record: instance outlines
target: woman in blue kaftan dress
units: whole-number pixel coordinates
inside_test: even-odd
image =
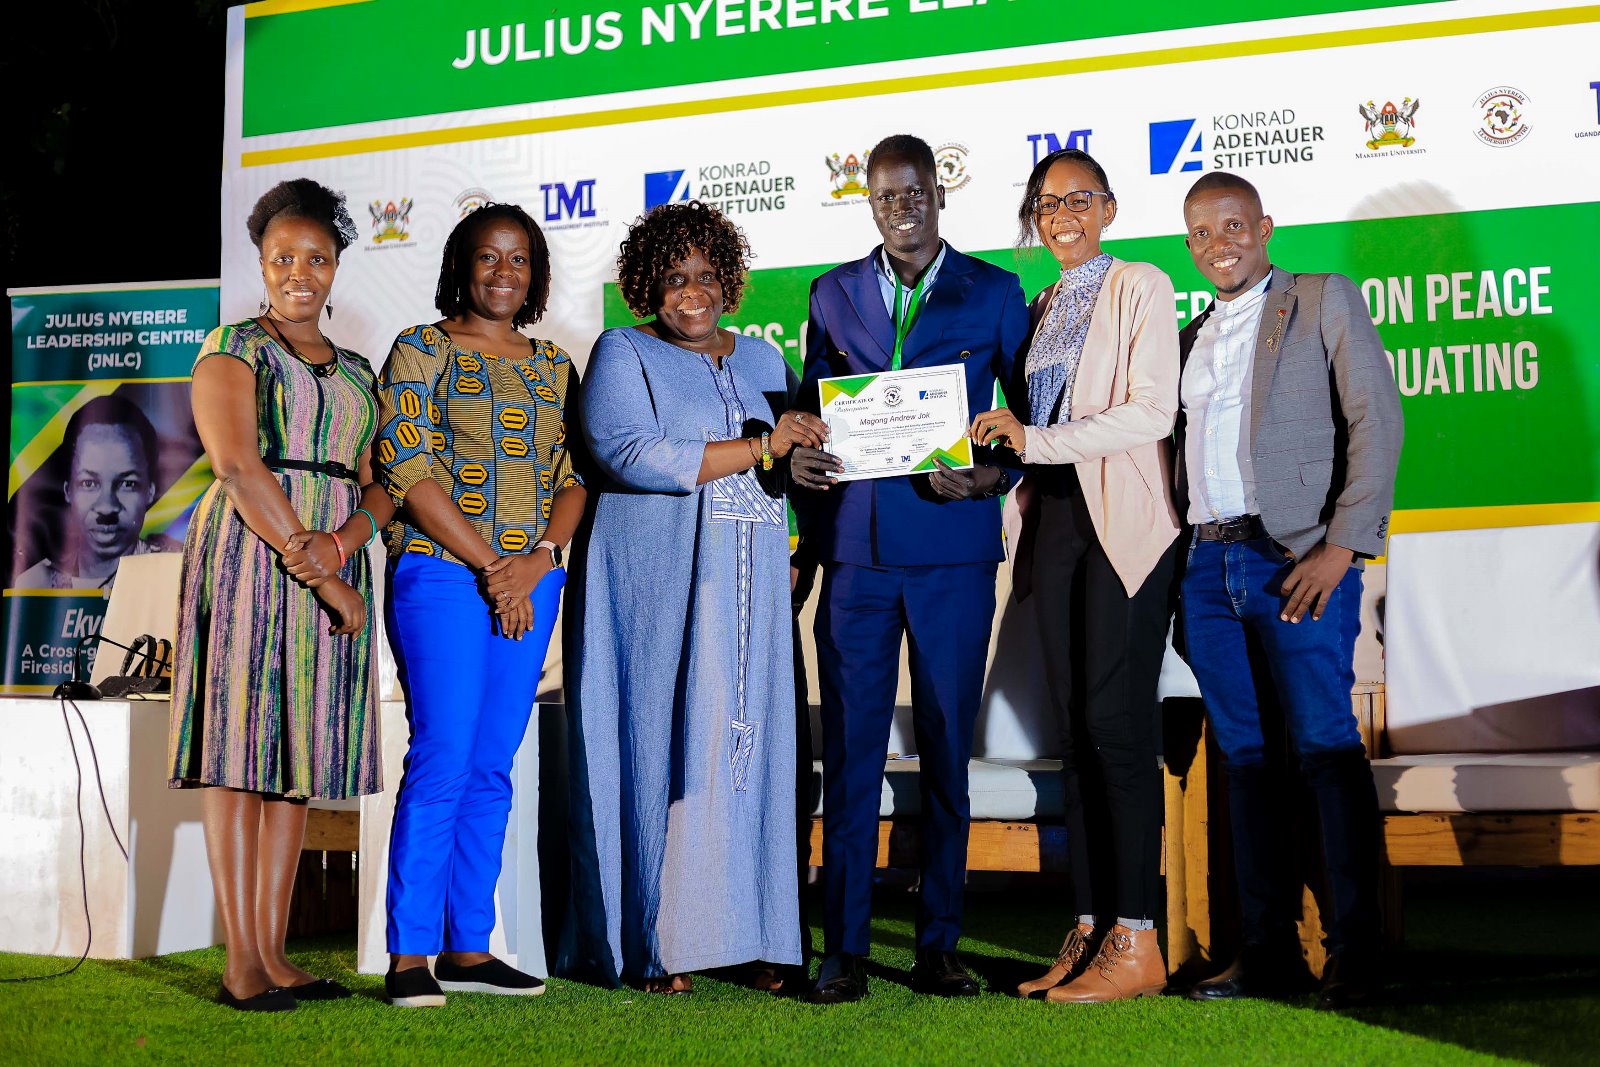
[[[652,321],[602,333],[590,358],[583,390],[583,430],[600,486],[586,540],[575,554],[566,691],[570,715],[573,906],[556,971],[613,986],[625,981],[662,993],[688,992],[691,972],[755,962],[790,966],[801,962],[795,858],[795,716],[784,457],[797,444],[819,447],[827,434],[818,418],[788,410],[795,377],[772,344],[716,325],[739,301],[749,252],[740,231],[713,209],[693,201],[660,207],[634,224],[618,258],[621,289],[635,315]]]

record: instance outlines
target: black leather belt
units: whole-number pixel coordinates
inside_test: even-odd
[[[358,473],[352,468],[337,461],[328,461],[322,462],[290,459],[273,456],[266,456],[261,460],[269,469],[280,470],[289,469],[307,471],[326,476],[339,478],[359,483]]]
[[[1265,537],[1268,535],[1259,515],[1251,514],[1214,523],[1199,524],[1195,527],[1198,540],[1231,543]]]

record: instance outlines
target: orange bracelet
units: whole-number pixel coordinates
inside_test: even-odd
[[[330,535],[335,542],[336,548],[339,556],[341,569],[345,566],[347,559],[346,552],[338,536],[337,532],[330,531]]]

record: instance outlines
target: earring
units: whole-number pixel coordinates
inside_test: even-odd
[[[330,299],[329,301],[325,302],[325,309],[327,317],[331,320],[333,316],[333,305]]]
[[[262,298],[259,304],[258,313],[263,316],[267,314],[270,309],[270,305],[265,284],[263,282],[263,293]]]

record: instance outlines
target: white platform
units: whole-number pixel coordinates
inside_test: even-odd
[[[125,861],[106,822],[87,739],[75,713],[67,713],[84,775],[81,795],[94,959],[129,959],[206,947],[221,940],[204,848],[198,792],[166,787],[168,702],[155,700],[80,702],[94,744],[113,827],[130,851]],[[73,757],[59,702],[45,698],[0,699],[0,916],[0,950],[74,957],[82,953],[86,940]]]

